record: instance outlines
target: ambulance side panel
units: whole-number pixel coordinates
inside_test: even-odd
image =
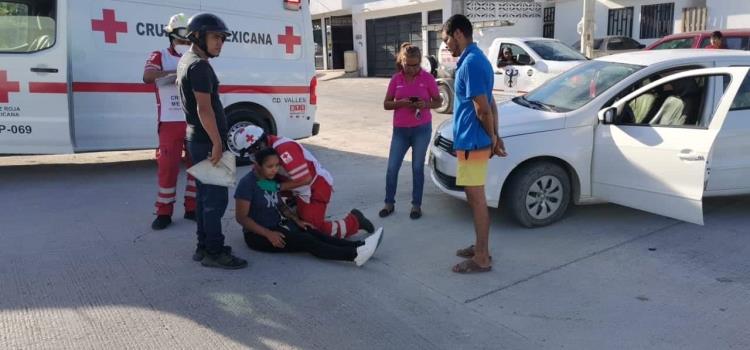
[[[104,0],[71,0],[70,20],[72,32],[70,59],[71,63],[73,119],[76,151],[114,150],[155,148],[157,144],[157,113],[155,87],[142,81],[144,64],[151,52],[160,50],[169,46],[169,41],[162,27],[174,13],[183,12],[189,16],[199,11],[199,0],[149,2],[143,1],[136,2]]]

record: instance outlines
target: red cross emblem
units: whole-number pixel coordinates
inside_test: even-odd
[[[278,43],[285,46],[285,50],[287,54],[294,54],[294,49],[296,45],[301,45],[301,36],[295,36],[293,33],[293,26],[285,26],[285,35],[278,35]]]
[[[20,92],[20,85],[18,81],[8,81],[7,75],[7,71],[3,70],[0,70],[0,103],[9,103],[9,92]]]
[[[252,145],[255,141],[255,139],[254,135],[246,135],[246,141],[250,144]]]
[[[92,30],[104,32],[105,43],[117,43],[117,33],[127,33],[127,22],[116,21],[115,16],[115,11],[111,9],[103,9],[102,12],[103,16],[102,20],[91,19]]]

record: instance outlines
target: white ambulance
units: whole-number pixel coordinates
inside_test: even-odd
[[[312,29],[308,1],[296,0],[231,1],[227,0],[0,0],[0,154],[36,154],[156,148],[157,142],[157,113],[155,87],[142,82],[144,64],[150,53],[167,47],[169,43],[163,27],[173,14],[182,12],[189,16],[201,12],[214,13],[224,20],[232,32],[219,57],[211,61],[221,83],[221,98],[230,126],[242,121],[256,124],[273,133],[296,139],[316,135],[320,125],[315,123],[316,93]]]

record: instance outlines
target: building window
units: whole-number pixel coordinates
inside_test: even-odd
[[[640,39],[649,39],[660,38],[673,33],[674,9],[674,3],[661,3],[663,4],[647,5],[641,7]]]
[[[440,31],[433,31],[428,31],[428,46],[426,54],[428,56],[437,56],[439,48],[442,42],[441,33]],[[439,25],[443,23],[442,10],[436,10],[427,12],[428,21],[428,25]]]
[[[609,11],[608,20],[607,35],[612,36],[619,36],[632,37],[632,31],[634,7],[625,7],[627,8],[611,9]]]
[[[543,37],[548,38],[554,38],[555,16],[555,7],[548,7],[543,9]]]

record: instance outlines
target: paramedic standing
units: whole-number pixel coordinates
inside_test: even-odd
[[[152,222],[151,228],[155,230],[163,230],[172,223],[171,219],[176,198],[176,188],[181,162],[185,161],[187,167],[191,166],[187,160],[187,155],[183,156],[185,149],[185,134],[186,124],[175,82],[177,64],[181,56],[189,48],[190,42],[186,39],[187,19],[184,14],[180,13],[171,17],[165,30],[168,34],[169,47],[161,50],[152,52],[146,63],[143,74],[143,82],[155,85],[158,119],[157,127],[159,140],[159,146],[156,153],[158,169],[158,193],[155,205],[157,218]],[[195,180],[188,174],[184,198],[184,218],[195,221]]]
[[[226,145],[227,123],[219,97],[219,81],[209,62],[210,58],[218,57],[225,41],[231,34],[223,21],[213,14],[201,13],[190,18],[187,27],[187,35],[192,44],[191,49],[180,59],[177,70],[177,81],[180,97],[188,126],[186,134],[189,155],[192,162],[197,163],[208,158],[215,166],[220,160]],[[247,266],[247,261],[231,255],[231,248],[224,245],[221,221],[228,204],[228,187],[204,184],[197,180],[197,199],[196,216],[198,241],[193,260],[200,261],[203,266],[230,269],[239,269]]]

